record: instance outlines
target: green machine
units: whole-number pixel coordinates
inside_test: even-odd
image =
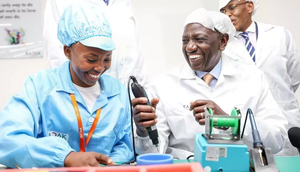
[[[205,111],[205,132],[204,136],[212,140],[224,140],[224,141],[228,140],[237,141],[241,139],[240,137],[240,133],[241,115],[240,110],[236,108],[233,109],[230,116],[228,115],[213,115],[213,112],[211,108],[207,108]],[[226,135],[220,134],[213,134],[214,127],[215,128],[223,129],[230,128],[231,132],[230,134],[224,134]]]
[[[194,148],[194,157],[195,161],[200,162],[203,167],[206,171],[213,172],[220,172],[224,171],[233,172],[249,172],[249,155],[248,148],[241,139],[240,126],[241,128],[241,114],[239,109],[235,108],[232,110],[231,115],[214,115],[212,109],[208,108],[205,111],[205,133],[203,134],[200,133],[196,134]],[[213,131],[216,130],[216,132]]]

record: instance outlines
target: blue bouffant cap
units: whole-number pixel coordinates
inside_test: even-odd
[[[63,45],[69,46],[74,43],[79,42],[85,46],[97,48],[107,51],[111,51],[115,49],[115,44],[112,38],[112,33],[110,25],[107,17],[105,11],[105,6],[97,5],[90,6],[82,3],[76,3],[69,6],[64,12],[60,19],[58,25],[58,29],[57,36],[60,41]]]

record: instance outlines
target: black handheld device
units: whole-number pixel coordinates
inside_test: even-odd
[[[292,145],[298,149],[299,155],[300,153],[300,128],[298,127],[293,127],[289,129],[288,132],[288,136],[290,141]]]
[[[266,153],[265,148],[261,139],[260,136],[259,132],[257,128],[254,116],[252,111],[249,107],[246,114],[249,115],[250,122],[252,130],[253,144],[253,149],[257,149],[261,163],[263,166],[267,166],[268,164],[267,156]]]
[[[130,76],[133,81],[133,83],[131,85],[132,92],[135,97],[136,98],[140,97],[144,97],[147,98],[147,105],[151,105],[148,98],[147,94],[144,88],[139,84],[134,76]],[[158,136],[158,132],[155,124],[154,126],[148,127],[146,129],[148,133],[149,137],[152,141],[153,145],[155,145],[157,148],[159,143]]]

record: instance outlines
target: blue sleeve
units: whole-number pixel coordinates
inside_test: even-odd
[[[72,151],[74,151],[64,139],[53,137],[44,137],[38,138],[38,136],[43,135],[42,116],[40,113],[37,93],[30,77],[25,83],[25,85],[21,93],[13,97],[5,108],[0,113],[0,152],[0,163],[12,168],[16,168],[16,164],[22,168],[39,167],[60,167],[64,166],[64,158]]]
[[[123,122],[121,126],[123,126],[118,133],[117,136],[118,141],[114,146],[111,153],[110,154],[110,159],[111,157],[114,162],[127,162],[133,160],[133,152],[132,141],[131,122],[131,115],[129,107],[130,107],[129,100],[127,94],[122,94],[124,95],[123,100],[125,100],[126,104],[125,105],[125,113],[123,117]]]

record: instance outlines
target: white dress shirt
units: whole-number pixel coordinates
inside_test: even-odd
[[[209,84],[209,85],[212,89],[216,86],[218,79],[220,75],[221,70],[221,66],[222,62],[221,57],[220,59],[216,66],[209,72],[200,71],[196,71],[196,75],[203,80],[203,78],[206,74],[210,74],[215,77],[213,77],[213,78]]]

